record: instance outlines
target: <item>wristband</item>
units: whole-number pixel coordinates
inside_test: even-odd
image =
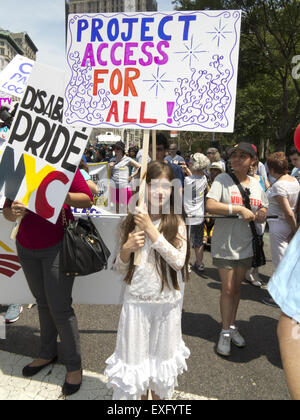
[[[232,215],[233,211],[232,206],[232,204],[229,204],[229,215]]]

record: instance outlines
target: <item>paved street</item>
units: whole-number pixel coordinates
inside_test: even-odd
[[[219,302],[220,286],[216,270],[212,267],[210,253],[205,251],[205,262],[206,268],[202,278],[192,273],[191,282],[186,286],[183,317],[183,329],[184,339],[191,352],[191,356],[188,362],[188,372],[179,378],[178,392],[174,397],[178,399],[196,398],[233,400],[249,399],[286,400],[290,399],[283,374],[276,335],[276,326],[280,313],[279,309],[266,306],[260,302],[267,294],[266,290],[256,288],[246,283],[242,284],[240,309],[238,315],[238,325],[247,342],[247,347],[243,349],[233,348],[231,357],[227,359],[218,356],[215,350],[220,328]],[[97,306],[75,305],[79,323],[86,384],[92,384],[95,377],[102,383],[98,391],[86,385],[82,398],[86,399],[90,398],[109,399],[112,395],[105,390],[103,373],[106,359],[113,352],[121,306],[103,305]],[[25,308],[20,320],[7,328],[7,341],[0,341],[0,375],[10,375],[10,385],[14,376],[21,377],[21,369],[30,359],[21,357],[35,357],[39,339],[39,326],[36,306],[29,310]],[[261,271],[263,279],[266,283],[272,272],[268,240],[268,235],[266,235],[266,251],[268,263]],[[55,376],[57,385],[63,382],[65,372],[61,369]],[[4,393],[7,382],[0,378],[0,400]],[[44,399],[52,392],[45,390],[38,396]],[[6,373],[3,363],[9,358],[6,352],[14,353],[6,364]],[[0,306],[0,313],[4,314],[5,308]]]

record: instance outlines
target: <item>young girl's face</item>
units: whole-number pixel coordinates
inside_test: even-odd
[[[148,208],[150,214],[152,212],[156,214],[161,212],[162,207],[169,202],[172,191],[172,186],[171,181],[167,178],[165,174],[162,174],[159,178],[153,179],[150,184],[147,184],[147,188]]]

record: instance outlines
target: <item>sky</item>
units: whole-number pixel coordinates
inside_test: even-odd
[[[38,62],[63,69],[64,67],[65,41],[65,0],[0,0],[0,8],[6,12],[0,14],[0,27],[13,32],[21,32],[26,31],[38,49],[37,58]],[[173,11],[172,0],[158,0],[158,11]]]

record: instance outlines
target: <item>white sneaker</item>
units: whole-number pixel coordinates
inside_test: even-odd
[[[223,356],[227,356],[226,357],[230,356],[231,352],[231,334],[227,333],[223,333],[221,332],[217,348],[217,353]]]
[[[244,339],[241,335],[236,327],[234,328],[230,327],[230,333],[233,344],[235,344],[237,347],[242,348],[246,346],[246,343]]]

